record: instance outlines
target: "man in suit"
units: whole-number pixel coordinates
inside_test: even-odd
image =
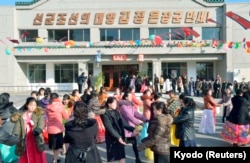
[[[84,76],[85,74],[83,71],[80,76],[79,76],[77,81],[78,83],[78,89],[80,94],[82,94],[82,89],[84,84],[86,80],[86,76]]]

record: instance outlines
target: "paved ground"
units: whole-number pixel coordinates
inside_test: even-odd
[[[200,134],[196,132],[196,138],[197,144],[198,146],[207,147],[222,147],[220,146],[226,147],[230,147],[231,145],[221,139],[220,133],[223,126],[223,123],[221,123],[221,111],[217,114],[216,133],[217,134],[210,135],[206,135]],[[195,127],[196,131],[198,131],[198,127],[201,119],[202,111],[200,108],[202,108],[203,103],[202,98],[198,97],[193,97],[196,102],[199,108],[195,111]],[[20,107],[18,106],[22,106],[25,102],[27,95],[22,95],[18,94],[20,95],[11,95],[11,101],[13,101],[15,106]],[[126,159],[126,163],[135,163],[134,158],[134,154],[131,145],[127,145],[126,148],[126,154],[127,158]],[[106,161],[106,153],[105,144],[97,145],[104,162]],[[48,161],[48,163],[52,162],[52,153],[50,150],[46,150]],[[152,163],[152,161],[148,160],[144,157],[144,152],[140,152],[140,156],[143,162],[148,163]],[[166,100],[167,96],[163,95],[162,101]],[[64,163],[64,156],[60,156],[62,161],[60,162]],[[139,93],[138,96],[140,95]]]

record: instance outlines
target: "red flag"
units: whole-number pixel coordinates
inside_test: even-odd
[[[11,39],[8,41],[11,41],[13,43],[19,44],[19,41],[15,39]]]
[[[227,16],[238,23],[243,27],[245,28],[243,29],[250,29],[250,21],[249,21],[246,19],[236,14],[231,11],[230,11],[226,13],[226,17]]]
[[[22,39],[31,33],[29,32],[25,31],[27,32],[22,33],[20,37]]]
[[[187,37],[191,35],[190,29],[188,28],[184,28],[186,27],[182,28],[183,31]]]
[[[198,37],[200,36],[197,32],[192,29],[187,27],[183,27],[182,29],[184,33],[188,33],[186,32],[190,33],[197,38]]]
[[[6,37],[6,39],[13,43],[19,44],[19,41],[16,39],[11,39],[11,37]]]

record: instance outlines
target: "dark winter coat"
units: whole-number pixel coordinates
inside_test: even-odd
[[[84,159],[86,163],[102,163],[102,161],[99,152],[95,143],[96,139],[95,138],[97,134],[97,121],[94,119],[88,119],[85,127],[76,126],[73,119],[65,124],[65,130],[64,143],[69,143],[69,147],[67,151],[65,159],[65,163],[82,163],[79,157],[82,156],[82,162]]]
[[[171,115],[170,114],[164,115],[166,114],[163,114],[155,116],[155,118],[149,122],[148,133],[148,137],[147,137],[142,140],[142,145],[141,143],[138,147],[138,151],[141,151],[146,149],[147,148],[151,148],[152,151],[158,154],[169,154],[170,152],[170,128],[173,121],[173,119]]]
[[[85,83],[86,77],[82,74],[78,77],[77,81],[79,85],[83,85],[84,81]]]
[[[12,130],[13,130],[15,124],[14,123],[10,121],[10,118],[11,114],[18,111],[13,105],[13,103],[5,100],[2,100],[5,98],[1,94],[0,97],[0,116],[2,123],[2,127],[0,127],[0,144],[10,145],[10,146],[14,145],[19,141],[19,137],[12,134]]]
[[[105,127],[106,130],[105,137],[106,144],[107,156],[108,161],[111,161],[111,156],[114,159],[121,160],[119,159],[125,158],[125,149],[124,145],[123,145],[118,142],[119,138],[121,138],[124,140],[125,140],[125,136],[124,129],[126,129],[132,132],[133,132],[134,128],[130,126],[124,121],[123,120],[120,114],[117,110],[113,110],[106,108],[106,109],[105,113],[101,115],[101,118]],[[115,151],[118,153],[113,153],[113,151]]]
[[[178,115],[174,118],[173,124],[176,124],[176,138],[177,138],[184,141],[190,140],[194,140],[195,138],[194,120],[194,109],[196,108],[188,107],[183,107],[180,111]]]
[[[233,107],[229,115],[227,120],[232,123],[234,124],[245,125],[250,124],[250,120],[249,111],[250,102],[246,100],[246,98],[242,96],[237,95],[232,98],[232,103]]]
[[[11,121],[16,124],[15,125],[13,130],[13,134],[19,136],[19,141],[16,146],[16,150],[15,152],[17,156],[21,156],[24,154],[26,141],[25,136],[26,138],[26,134],[24,122],[23,115],[25,112],[21,110],[21,112],[12,114],[11,117]],[[45,145],[44,138],[42,132],[44,128],[44,112],[42,108],[38,107],[37,107],[35,111],[32,114],[31,119],[34,123],[33,128],[33,132],[35,131],[39,133],[39,135],[37,136],[35,136],[35,140],[37,148],[40,151],[44,151],[45,149]]]

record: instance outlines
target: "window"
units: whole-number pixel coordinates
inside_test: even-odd
[[[78,41],[90,41],[90,30],[88,29],[78,29],[70,30],[65,29],[61,30],[48,30],[48,40],[49,42],[60,41],[58,42],[63,41],[71,40]]]
[[[90,30],[88,29],[73,29],[75,30],[70,30],[70,40],[79,41],[90,41]]]
[[[137,28],[133,29],[135,28],[123,28],[121,29],[101,29],[100,32],[100,40],[103,41],[112,41],[117,40],[124,41],[135,40],[139,40],[140,38],[140,30]]]
[[[101,39],[101,41],[112,41],[120,39],[118,37],[118,29],[102,29],[100,33]]]
[[[59,41],[63,41],[68,40],[68,31],[66,30],[48,30],[48,41],[50,42]]]
[[[213,79],[213,73],[214,75],[213,68],[214,67],[212,62],[197,62],[196,64],[197,78],[200,78],[201,80],[205,79],[208,80]]]
[[[55,64],[55,83],[74,83],[78,81],[76,81],[78,74],[78,64]]]
[[[221,40],[220,33],[220,28],[216,27],[203,27],[202,30],[202,40],[213,40],[213,39],[217,40]]]
[[[88,74],[92,74],[93,76],[94,68],[93,63],[88,63]]]
[[[187,63],[185,62],[174,62],[164,63],[163,61],[162,66],[162,72],[164,79],[173,77],[176,78],[181,75],[183,74],[181,73],[186,73],[187,71]]]
[[[148,71],[147,69],[148,74],[147,75],[150,81],[152,81],[153,77],[153,67],[152,63],[148,63]]]
[[[22,42],[36,42],[36,38],[38,37],[38,30],[19,30],[19,38],[21,38]]]
[[[125,29],[120,29],[120,41],[136,40],[140,40],[140,30],[138,29],[133,29],[123,28]]]
[[[28,75],[29,77],[28,80],[29,78],[29,83],[46,83],[46,65],[44,64],[32,64],[28,65],[28,73],[29,71]]]
[[[183,28],[149,28],[149,35],[157,35],[161,37],[163,41],[164,40],[192,40],[193,38],[192,34],[189,32],[184,32]],[[188,28],[191,30],[192,30],[192,28]]]

